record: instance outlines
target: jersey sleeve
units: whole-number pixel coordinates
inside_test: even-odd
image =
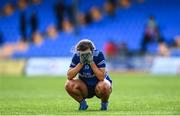
[[[97,65],[98,68],[105,68],[106,66],[105,62],[105,58],[102,52],[100,52],[98,56],[98,60]]]
[[[70,68],[74,68],[79,62],[77,54],[74,54],[70,65]]]

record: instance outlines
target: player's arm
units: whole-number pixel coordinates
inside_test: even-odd
[[[102,81],[104,80],[106,70],[105,72],[105,68],[98,68],[94,62],[93,62],[91,63],[90,64],[90,65],[94,73],[99,80]]]
[[[79,72],[82,68],[83,66],[83,64],[79,63],[74,67],[75,68],[70,67],[67,73],[68,80],[72,80]]]

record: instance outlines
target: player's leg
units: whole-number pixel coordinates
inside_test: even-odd
[[[101,110],[107,110],[108,104],[108,100],[110,95],[112,91],[111,84],[108,80],[105,79],[104,81],[97,82],[99,83],[97,84],[95,90],[97,97],[99,97],[100,98],[102,102],[101,103]]]
[[[85,99],[87,97],[88,93],[87,87],[84,82],[79,79],[74,79],[72,80],[68,80],[65,85],[65,88],[69,95],[75,99],[76,101],[80,103],[79,111],[80,110],[86,110],[88,106],[87,105]]]

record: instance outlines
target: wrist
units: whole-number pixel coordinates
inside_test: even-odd
[[[81,69],[82,68],[84,64],[82,63],[77,64],[80,66],[77,66]]]
[[[88,63],[91,65],[95,64],[93,60],[92,62]]]

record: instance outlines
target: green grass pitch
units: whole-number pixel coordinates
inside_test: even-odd
[[[18,114],[25,115],[84,115],[91,115],[96,116],[103,115],[117,115],[121,114],[128,115],[153,115],[176,115],[174,114],[180,115],[180,75],[172,76],[165,75],[163,76],[157,76],[146,74],[127,74],[115,73],[110,75],[113,81],[113,91],[109,101],[109,111],[99,111],[100,105],[100,100],[95,97],[87,100],[89,107],[87,111],[78,111],[79,104],[74,101],[64,90],[64,84],[67,78],[51,77],[37,77],[39,78],[20,76],[22,77],[4,76],[0,75],[0,115],[13,115],[11,114],[20,115]]]

